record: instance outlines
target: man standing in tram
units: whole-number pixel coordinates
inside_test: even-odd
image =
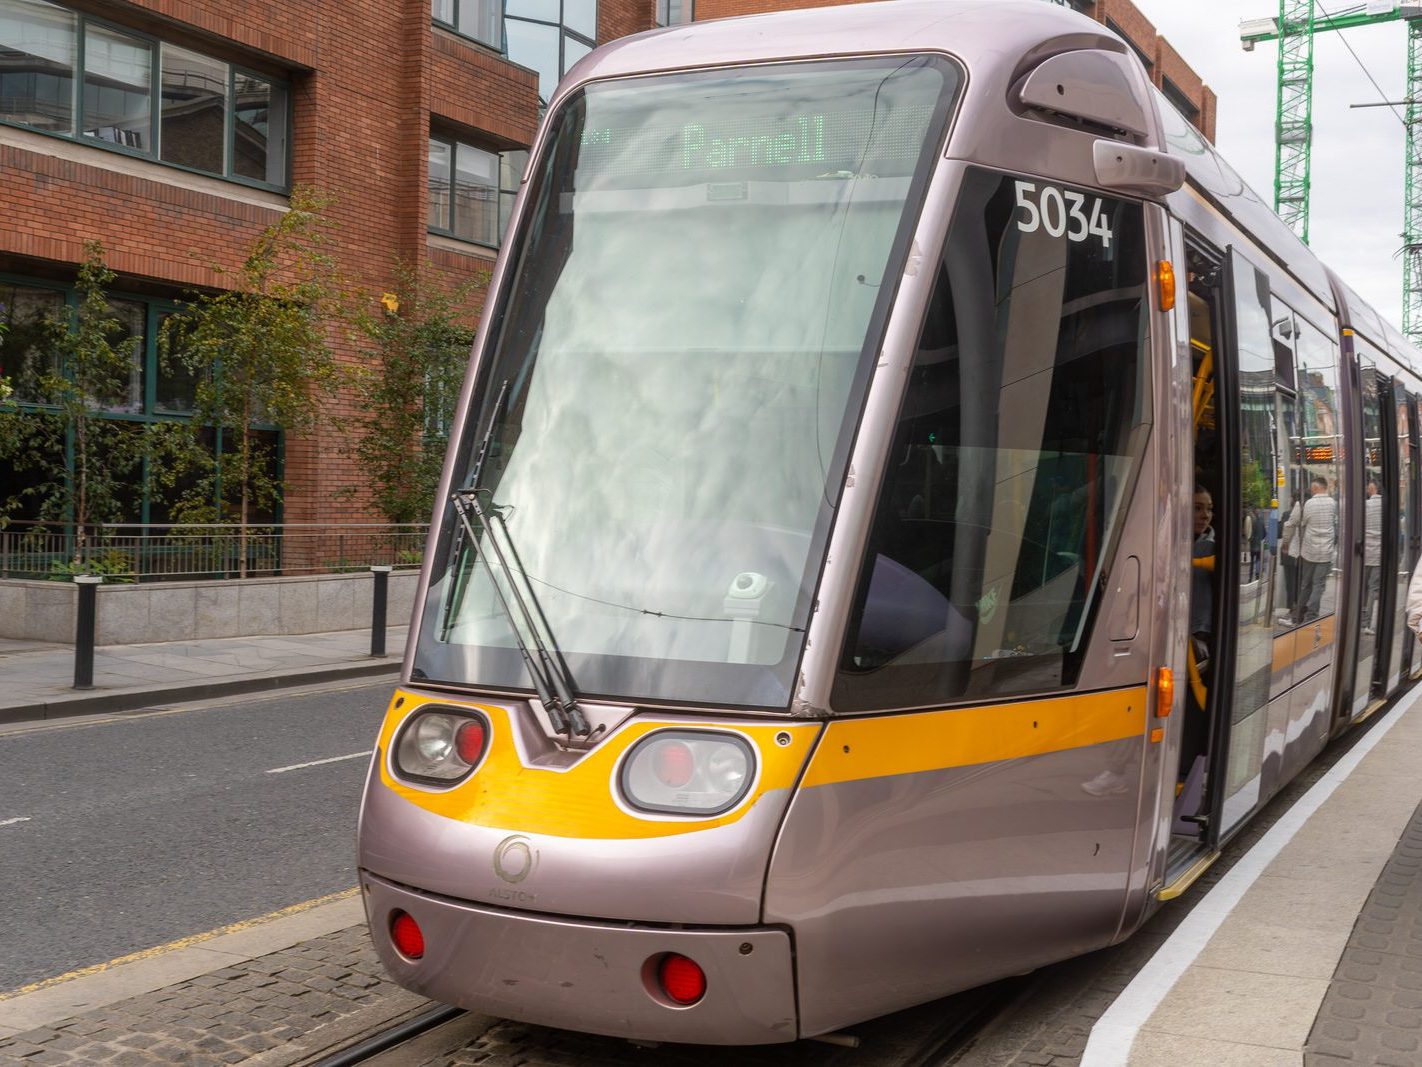
[[[1333,563],[1337,540],[1338,504],[1329,494],[1327,479],[1315,476],[1310,485],[1311,495],[1304,504],[1301,513],[1299,534],[1300,552],[1298,565],[1300,569],[1299,595],[1294,608],[1294,622],[1300,623],[1318,618],[1321,612],[1321,601]]]
[[[1380,588],[1381,559],[1383,516],[1383,502],[1376,479],[1370,479],[1367,483],[1364,517],[1364,588],[1363,633],[1369,635],[1375,633],[1376,623],[1375,614]]]

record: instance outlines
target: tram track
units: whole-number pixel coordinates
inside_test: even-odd
[[[401,1048],[440,1031],[470,1015],[463,1009],[448,1005],[435,1005],[429,1009],[394,1025],[364,1037],[343,1049],[328,1053],[321,1058],[311,1062],[310,1067],[373,1067],[382,1063],[407,1062],[409,1058],[398,1054]],[[399,1058],[393,1060],[389,1059],[392,1054]]]
[[[709,1067],[725,1063],[727,1047],[666,1044],[636,1044],[620,1039],[568,1032],[495,1019],[449,1006],[436,1006],[308,1063],[305,1067],[432,1067],[473,1062],[490,1067],[536,1064],[540,1067],[607,1067],[613,1063],[645,1067]],[[785,1044],[735,1048],[737,1062],[750,1067],[949,1067],[968,1063],[976,1039],[1015,1008],[1029,991],[1033,979],[1031,975],[1010,979],[867,1022],[842,1033]]]

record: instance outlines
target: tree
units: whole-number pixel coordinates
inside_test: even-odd
[[[358,315],[357,327],[372,347],[355,380],[360,412],[353,451],[368,477],[373,502],[389,523],[408,523],[429,521],[455,408],[475,332],[459,321],[459,313],[474,291],[487,283],[487,274],[454,288],[446,288],[403,263],[395,268],[396,290],[385,295],[380,311]]]
[[[104,412],[123,405],[134,378],[135,355],[139,340],[118,316],[106,293],[116,275],[105,265],[103,245],[89,241],[77,280],[79,304],[72,317],[41,319],[27,323],[21,338],[11,331],[17,377],[27,408],[21,408],[11,383],[0,398],[0,455],[32,476],[27,494],[37,498],[36,513],[43,519],[74,523],[73,564],[83,562],[91,523],[122,519],[148,446],[144,431],[108,418]],[[12,510],[20,501],[10,500],[3,510]]]
[[[277,507],[287,486],[276,470],[273,449],[254,426],[263,422],[274,423],[287,433],[308,434],[318,429],[321,401],[333,393],[340,379],[337,363],[327,341],[327,325],[343,316],[343,294],[325,247],[330,225],[321,213],[330,202],[306,189],[292,193],[290,210],[259,236],[227,291],[198,295],[165,323],[161,347],[168,366],[183,366],[197,377],[192,421],[184,427],[186,440],[163,479],[171,487],[187,482],[173,512],[180,521],[208,523],[234,518],[238,524],[238,571],[246,577],[249,529],[255,511]]]

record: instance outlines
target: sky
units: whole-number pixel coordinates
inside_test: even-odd
[[[1402,290],[1401,232],[1403,227],[1404,143],[1402,108],[1349,109],[1351,104],[1400,101],[1406,96],[1407,30],[1401,21],[1339,33],[1326,33],[1315,36],[1310,244],[1314,251],[1385,318],[1401,328]],[[1273,204],[1274,122],[1276,111],[1277,44],[1269,41],[1246,53],[1239,42],[1239,21],[1278,15],[1278,0],[1133,0],[1219,97],[1215,145],[1267,203]],[[1361,0],[1315,0],[1317,10],[1336,15],[1362,8]],[[1369,82],[1364,66],[1385,95]]]

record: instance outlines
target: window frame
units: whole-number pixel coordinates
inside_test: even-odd
[[[69,131],[46,130],[0,116],[1,125],[155,163],[176,170],[264,190],[285,193],[291,188],[291,144],[293,95],[289,81],[213,54],[147,33],[51,0],[45,1],[75,16],[74,67],[71,73],[71,125]],[[163,49],[165,45],[183,49],[227,66],[226,109],[224,120],[224,173],[219,173],[165,160],[161,156]],[[144,151],[85,135],[85,82],[87,63],[87,32],[90,25],[146,43],[150,47],[148,136],[151,147]],[[239,73],[264,81],[272,87],[273,96],[281,95],[282,128],[280,142],[282,180],[278,184],[233,173],[235,133],[235,84]]]
[[[435,225],[433,212],[429,210],[430,178],[427,170],[425,188],[426,206],[428,211],[427,232],[480,248],[497,249],[502,246],[511,214],[505,212],[506,197],[510,203],[518,191],[518,184],[506,189],[503,184],[505,151],[494,150],[455,135],[432,131],[428,139],[429,145],[440,144],[449,149],[450,188],[448,209],[449,227]],[[494,183],[488,187],[494,189],[493,204],[496,234],[492,243],[464,236],[457,232],[457,216],[454,193],[455,177],[458,173],[458,152],[461,146],[490,156],[494,159],[496,176]],[[514,168],[516,182],[523,168]]]
[[[459,27],[460,7],[460,0],[448,0],[452,14],[452,22],[441,19],[435,12],[436,0],[430,0],[432,24],[458,36],[465,40],[471,41],[506,55],[507,51],[504,25],[506,17],[502,0],[488,0],[496,6],[497,14],[496,40],[488,40],[473,33],[467,32]]]
[[[672,0],[657,0],[654,15],[654,24],[658,27],[669,27],[689,24],[695,21],[695,0],[680,0],[682,15],[676,22],[671,21],[670,9]]]
[[[597,41],[574,29],[567,23],[566,6],[567,0],[557,0],[559,13],[557,22],[527,16],[511,15],[505,11],[502,22],[506,25],[510,21],[556,29],[558,33],[558,61],[559,79],[566,75],[569,66],[566,54],[566,45],[568,37],[587,47],[590,52],[597,47]],[[551,100],[552,88],[548,99],[543,98],[540,85],[539,98],[541,108],[546,108]],[[503,52],[508,57],[507,34],[505,30]],[[595,3],[594,14],[594,25],[597,20],[597,9]]]

